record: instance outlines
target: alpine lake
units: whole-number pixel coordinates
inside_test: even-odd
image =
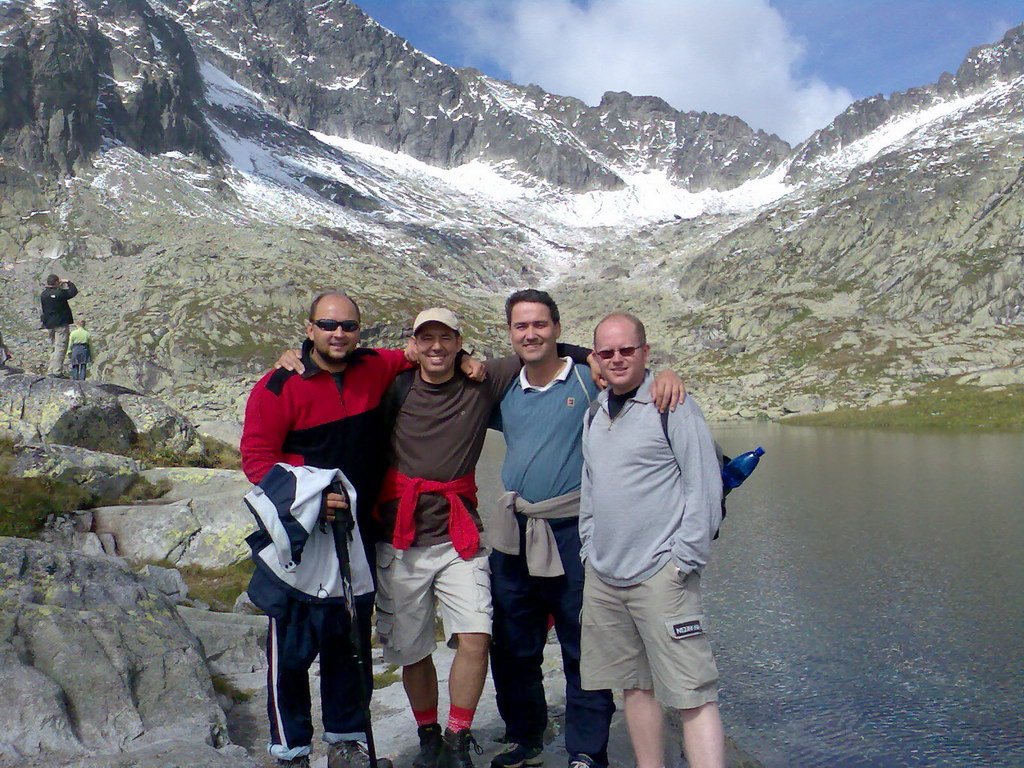
[[[706,616],[721,675],[721,706],[726,730],[739,746],[768,768],[874,766],[884,768],[1024,765],[1024,434],[905,432],[764,424],[712,425],[714,436],[728,456],[761,446],[767,451],[754,475],[728,497],[728,512],[703,579]],[[500,490],[501,438],[491,431],[478,472],[483,510]]]

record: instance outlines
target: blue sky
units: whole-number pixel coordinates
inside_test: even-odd
[[[660,0],[355,0],[367,13],[429,54],[451,65],[475,67],[490,75],[522,83],[535,82],[550,91],[596,103],[605,89],[663,96],[675,108],[738,114],[755,127],[771,131],[794,143],[825,125],[852,100],[934,82],[943,71],[954,71],[972,46],[998,41],[1008,28],[1024,22],[1024,0]]]

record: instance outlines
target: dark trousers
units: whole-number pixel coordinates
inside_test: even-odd
[[[320,683],[324,731],[330,735],[361,734],[366,730],[367,703],[364,692],[372,691],[372,674],[369,650],[374,594],[356,597],[358,624],[365,662],[364,685],[359,684],[357,664],[351,649],[348,612],[343,605],[317,605],[289,599],[281,616],[271,618],[268,639],[268,710],[271,742],[289,749],[311,745],[313,732],[308,671],[316,656],[320,654]]]
[[[602,766],[608,765],[607,748],[610,721],[615,709],[610,691],[584,691],[580,681],[580,615],[582,608],[584,570],[579,558],[580,542],[576,520],[550,521],[566,575],[555,577],[535,577],[528,574],[525,556],[493,552],[490,558],[492,573],[492,594],[494,611],[491,660],[498,710],[506,725],[507,737],[513,742],[539,746],[547,723],[547,708],[543,685],[542,661],[547,635],[549,615],[554,617],[556,631],[561,647],[566,687],[565,743],[570,757],[586,753]],[[520,544],[523,553],[525,522],[520,515]]]

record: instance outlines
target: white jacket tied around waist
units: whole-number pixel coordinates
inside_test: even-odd
[[[355,489],[341,471],[278,463],[244,498],[246,504],[272,541],[253,555],[283,583],[310,596],[323,599],[345,597],[331,525],[321,532],[319,524],[325,491],[336,481],[340,481],[347,492],[354,526],[348,545],[353,595],[357,596],[373,592],[373,581],[357,523],[357,495]]]

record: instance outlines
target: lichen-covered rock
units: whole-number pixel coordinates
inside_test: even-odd
[[[77,484],[89,493],[98,504],[114,502],[138,479],[142,467],[138,462],[127,457],[67,445],[25,444],[15,446],[16,458],[10,471],[12,475],[20,477],[40,477]]]
[[[196,428],[180,413],[154,398],[136,394],[120,394],[117,399],[122,408],[134,426],[139,444],[159,454],[192,455],[205,455],[205,449]]]
[[[0,418],[11,422],[18,420],[32,424],[42,442],[77,446],[103,452],[124,453],[130,448],[135,438],[135,428],[115,396],[92,384],[55,378],[16,374],[0,378]]]
[[[7,418],[2,414],[0,414],[0,439],[10,440],[14,442],[31,442],[39,440],[39,431],[36,426],[28,422],[18,419]]]
[[[204,421],[197,423],[196,427],[200,435],[212,438],[225,443],[235,448],[239,447],[242,430],[242,425],[237,421],[216,420],[212,421]]]
[[[982,387],[1016,385],[1024,384],[1024,366],[997,368],[965,375],[959,378],[957,383],[966,384],[972,384]]]
[[[161,498],[161,501],[176,501],[198,497],[228,496],[239,501],[253,488],[241,470],[215,469],[188,467],[159,467],[143,471],[141,477],[154,484],[169,483],[170,487]]]
[[[245,674],[265,669],[267,664],[265,649],[268,629],[268,619],[262,616],[207,611],[179,606],[178,612],[194,634],[200,639],[208,663],[213,673],[227,675]]]
[[[20,440],[62,444],[122,455],[136,445],[167,458],[205,455],[205,450],[198,432],[185,416],[156,398],[145,396],[120,386],[21,374],[0,377],[0,434]]]
[[[828,403],[825,399],[816,395],[808,394],[803,394],[788,398],[782,404],[782,408],[785,413],[810,413],[822,411]]]
[[[227,743],[225,716],[216,703],[208,669],[200,645],[168,601],[114,558],[86,556],[39,542],[0,537],[0,669],[5,699],[0,711],[0,762],[23,764],[50,757],[54,765],[75,764],[71,758],[174,743],[222,746]]]
[[[166,561],[178,566],[195,565],[205,568],[225,567],[244,560],[251,552],[243,539],[256,528],[252,516],[244,507],[240,497],[215,497],[209,498],[192,498],[166,503],[100,507],[93,511],[95,533],[112,534],[117,542],[117,553],[128,559]]]
[[[169,600],[176,605],[180,603],[187,598],[189,589],[181,574],[177,569],[160,567],[148,563],[139,572],[155,588]]]

